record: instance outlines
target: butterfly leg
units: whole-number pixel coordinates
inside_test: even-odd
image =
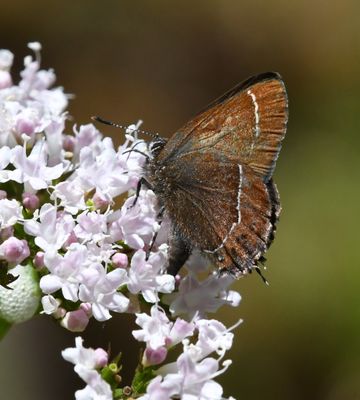
[[[269,285],[269,283],[262,273],[261,269],[257,265],[253,268],[255,268],[255,270],[261,278],[263,282],[267,285]]]
[[[143,185],[150,189],[152,189],[152,188],[148,181],[143,177],[142,177],[137,184],[136,193],[135,198],[132,205],[128,208],[131,208],[135,206],[137,202],[142,186]]]
[[[159,230],[157,230],[154,234],[150,243],[149,246],[148,250],[146,252],[146,261],[149,259],[150,253],[151,252],[157,237]],[[161,226],[163,214],[164,214],[165,208],[166,207],[162,206],[157,216],[158,224],[159,222],[159,227]]]

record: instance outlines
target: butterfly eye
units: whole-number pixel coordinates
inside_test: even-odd
[[[149,150],[152,155],[152,156],[156,157],[160,152],[165,145],[166,144],[166,140],[162,138],[158,137],[151,141],[149,145]]]

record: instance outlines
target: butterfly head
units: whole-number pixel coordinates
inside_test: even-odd
[[[152,157],[155,158],[156,158],[167,142],[167,140],[158,136],[157,136],[150,142],[149,147],[149,151]]]

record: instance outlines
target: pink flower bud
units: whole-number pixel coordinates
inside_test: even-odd
[[[164,347],[159,347],[158,349],[154,350],[150,348],[146,348],[143,359],[143,364],[144,366],[157,365],[163,362],[165,359],[167,355],[167,349]]]
[[[81,303],[80,308],[85,312],[88,317],[91,317],[92,315],[92,308],[91,303]]]
[[[0,255],[2,255],[4,259],[10,263],[18,264],[22,262],[26,258],[30,255],[30,251],[26,240],[20,240],[13,236],[3,242],[0,246]]]
[[[79,308],[78,310],[67,312],[65,316],[62,320],[61,325],[70,331],[75,332],[81,332],[85,330],[89,322],[89,318],[85,311],[83,309]]]
[[[33,211],[39,207],[39,199],[37,195],[30,193],[25,192],[22,196],[22,202],[25,208],[26,208],[31,211]]]
[[[112,257],[112,261],[115,268],[126,268],[128,265],[128,257],[125,255],[127,254],[116,252]]]
[[[103,368],[108,362],[108,356],[107,352],[103,349],[102,348],[99,348],[95,349],[96,364],[96,368]]]
[[[7,192],[3,190],[0,190],[0,200],[8,198],[7,197]]]
[[[34,259],[34,264],[37,269],[42,269],[44,266],[44,252],[40,251],[38,251],[35,256]]]

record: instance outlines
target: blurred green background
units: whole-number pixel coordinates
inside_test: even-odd
[[[268,288],[254,275],[236,283],[244,299],[238,309],[221,309],[221,316],[229,326],[242,317],[245,322],[237,329],[235,345],[229,355],[234,364],[220,380],[225,389],[225,395],[248,400],[324,399],[329,400],[360,399],[360,271],[359,242],[360,50],[360,3],[354,0],[310,1],[256,0],[195,1],[83,0],[55,2],[18,0],[2,4],[0,18],[0,47],[9,49],[16,54],[15,73],[21,68],[27,42],[37,40],[43,44],[42,66],[55,68],[60,86],[77,97],[71,101],[70,112],[77,124],[88,123],[91,115],[97,114],[126,125],[143,118],[143,128],[166,136],[171,134],[198,110],[238,82],[256,73],[274,69],[281,73],[288,88],[290,111],[288,131],[274,176],[281,195],[283,210],[276,239],[268,255]],[[84,386],[60,355],[60,350],[73,344],[73,335],[60,328],[48,318],[40,317],[14,328],[0,345],[0,399],[71,399],[75,390]],[[133,317],[121,316],[104,325],[93,324],[85,336],[87,345],[106,347],[110,341],[114,353],[123,350],[129,377],[137,360],[137,351],[130,338]],[[104,127],[102,132],[113,136],[116,144],[122,143],[122,132]]]

